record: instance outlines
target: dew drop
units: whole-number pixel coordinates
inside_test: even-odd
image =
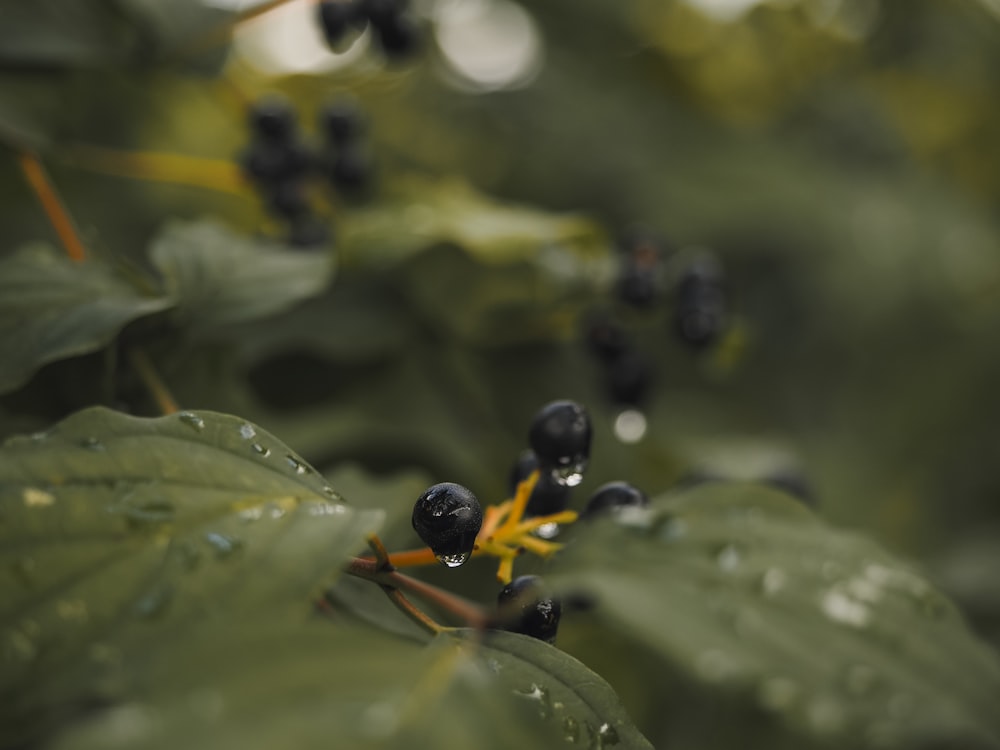
[[[797,684],[789,678],[781,676],[774,676],[764,679],[760,684],[757,691],[757,698],[760,705],[767,710],[776,711],[784,711],[790,708],[796,701],[800,692]]]
[[[536,528],[533,532],[535,535],[543,539],[552,539],[559,535],[560,529],[558,523],[546,523]]]
[[[620,740],[618,733],[609,723],[603,723],[598,730],[598,736],[600,740],[601,747],[618,744]]]
[[[452,555],[437,555],[436,558],[440,563],[450,568],[456,568],[464,564],[469,558],[469,553],[459,553]]]
[[[311,471],[303,462],[294,456],[288,454],[286,456],[286,460],[289,466],[294,470],[297,475],[305,475]]]
[[[539,713],[542,719],[547,719],[551,718],[553,711],[552,699],[548,690],[536,683],[532,683],[530,687],[526,690],[515,690],[515,694],[533,701],[537,701]]]
[[[563,718],[562,726],[565,740],[574,744],[578,742],[580,738],[580,728],[579,723],[573,716],[567,716]]]
[[[730,543],[722,547],[716,554],[716,562],[719,568],[728,573],[735,572],[743,561],[743,555],[740,549],[734,544]]]
[[[99,452],[106,451],[106,447],[100,440],[92,436],[83,438],[80,442],[80,446],[88,450]]]
[[[346,512],[346,507],[335,503],[323,502],[313,502],[306,505],[308,514],[312,516],[326,516],[339,515]]]
[[[178,412],[177,419],[189,427],[199,432],[203,430],[205,426],[204,420],[199,416],[191,412],[186,411]]]
[[[587,467],[587,460],[581,460],[577,462],[563,466],[557,466],[552,468],[550,474],[552,480],[558,485],[572,487],[579,485],[583,478],[583,474]]]
[[[252,440],[256,436],[256,432],[254,428],[250,423],[244,423],[240,426],[239,430],[241,437],[246,440]]]
[[[866,627],[870,619],[870,610],[867,605],[852,598],[836,587],[825,593],[820,602],[822,611],[830,619],[841,624],[859,628]]]
[[[165,613],[173,598],[173,589],[168,585],[162,584],[155,587],[141,596],[134,604],[134,611],[137,616],[143,619],[153,619],[159,617]]]
[[[238,516],[243,522],[248,523],[256,522],[262,518],[264,513],[264,507],[259,505],[242,510],[238,514]]]
[[[780,592],[785,586],[787,582],[787,575],[781,568],[769,568],[762,576],[760,585],[761,591],[765,596],[773,596]]]
[[[271,450],[261,445],[260,443],[255,442],[251,444],[251,448],[254,452],[262,457],[266,458],[271,455]]]
[[[217,559],[225,559],[230,557],[242,549],[243,543],[241,539],[227,535],[214,532],[205,533],[205,540],[214,551]]]
[[[130,494],[123,499],[123,506],[119,510],[132,528],[136,529],[168,523],[174,519],[175,509],[171,502],[163,498],[153,498],[136,502]]]
[[[337,494],[333,487],[329,485],[324,485],[322,489],[325,494],[331,497],[337,497]]]

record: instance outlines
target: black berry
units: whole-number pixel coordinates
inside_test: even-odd
[[[317,4],[318,20],[326,42],[332,47],[338,45],[346,36],[349,31],[353,28],[358,11],[353,2],[347,2],[336,0],[323,0]]]
[[[253,180],[259,184],[280,182],[302,176],[308,172],[315,158],[303,144],[292,142],[271,142],[257,140],[243,155],[241,161],[244,172]]]
[[[339,151],[333,159],[330,169],[329,176],[331,182],[339,191],[349,194],[360,194],[371,184],[373,170],[371,160],[363,149],[354,146],[350,146]]]
[[[407,3],[403,0],[360,0],[360,11],[377,29],[391,23],[405,12]]]
[[[471,491],[463,486],[447,482],[434,485],[426,490],[416,501],[412,516],[413,527],[422,540],[427,544],[442,563],[450,567],[457,567],[465,562],[473,550],[476,537],[482,525],[483,515],[479,501]]]
[[[343,101],[336,101],[324,107],[320,113],[320,127],[325,137],[332,145],[339,146],[356,141],[364,130],[364,120],[360,111],[356,106],[349,102]]]
[[[294,134],[296,127],[296,116],[294,110],[287,101],[277,98],[268,98],[256,103],[251,107],[249,115],[250,126],[253,133],[262,139],[272,142],[285,142]]]
[[[278,182],[268,189],[266,195],[266,203],[271,212],[279,216],[290,219],[294,219],[304,215],[309,209],[303,186],[300,182],[293,180]]]
[[[515,579],[501,590],[498,596],[498,616],[500,627],[505,630],[530,636],[551,643],[555,642],[561,613],[561,603],[547,592],[541,579],[536,576],[526,575]]]
[[[725,331],[727,319],[727,308],[722,267],[712,256],[707,255],[697,259],[686,268],[679,279],[676,292],[675,329],[680,339],[694,349],[706,348],[716,342]]]
[[[617,285],[617,293],[622,302],[640,309],[647,309],[654,304],[658,296],[658,286],[656,277],[652,271],[635,266],[630,265],[623,269]]]
[[[624,481],[613,481],[603,485],[596,490],[588,502],[581,516],[587,519],[616,512],[625,507],[642,507],[648,505],[648,497],[639,489]]]
[[[652,382],[652,369],[648,359],[638,350],[630,349],[624,353],[616,360],[608,365],[606,376],[607,380],[608,394],[613,402],[619,405],[638,407],[644,403]]]
[[[584,334],[586,344],[591,354],[597,359],[604,362],[613,362],[627,350],[630,344],[628,334],[622,325],[618,323],[605,312],[596,312],[590,314],[585,321]]]
[[[536,483],[529,498],[524,514],[525,518],[550,515],[563,511],[567,508],[571,495],[570,488],[553,480],[551,474],[547,472],[543,472]],[[511,471],[510,480],[510,491],[512,496],[516,491],[517,485],[531,474],[534,470],[539,468],[539,464],[536,454],[529,449],[521,453]]]
[[[379,42],[387,57],[398,60],[410,57],[420,48],[420,31],[415,21],[408,14],[399,14],[380,24],[375,24],[377,29]]]
[[[592,436],[591,421],[585,409],[575,402],[563,400],[551,402],[540,410],[534,419],[529,431],[529,443],[538,458],[543,470],[552,470],[554,476],[571,485],[578,483],[589,456]]]

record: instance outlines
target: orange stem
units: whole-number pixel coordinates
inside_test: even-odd
[[[145,352],[139,349],[131,349],[130,354],[130,360],[140,379],[150,393],[163,415],[173,414],[180,410],[179,406]]]
[[[44,167],[36,154],[28,151],[22,151],[17,154],[19,164],[29,184],[38,198],[51,224],[55,230],[68,256],[75,261],[82,261],[86,259],[87,253],[70,215],[58,195]]]

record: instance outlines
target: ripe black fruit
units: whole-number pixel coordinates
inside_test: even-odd
[[[335,101],[324,107],[320,114],[319,121],[320,127],[326,138],[332,145],[339,146],[356,141],[364,130],[364,120],[360,111],[352,103],[345,101]]]
[[[388,57],[397,60],[408,57],[416,52],[420,45],[420,31],[416,23],[409,15],[399,14],[380,24],[375,24],[377,29],[379,41],[383,50]]]
[[[354,25],[356,16],[359,12],[353,2],[344,2],[336,0],[323,0],[317,4],[318,20],[325,39],[331,47],[341,42]]]
[[[524,518],[529,518],[554,514],[563,511],[567,508],[571,494],[570,488],[553,480],[550,473],[543,472],[536,483],[529,498],[524,514]],[[512,496],[516,491],[518,484],[529,476],[533,470],[540,468],[538,458],[532,450],[528,449],[521,453],[511,471],[510,478],[510,491]]]
[[[451,568],[463,564],[473,550],[476,537],[482,525],[483,515],[479,501],[473,493],[464,486],[447,482],[434,485],[426,490],[416,501],[412,516],[412,525],[419,536],[431,549],[440,561]]]
[[[251,108],[249,114],[249,122],[253,134],[266,141],[275,142],[285,142],[294,134],[296,127],[296,116],[294,110],[288,102],[279,98],[269,98],[256,102]]]
[[[588,502],[580,517],[589,519],[596,516],[610,514],[626,507],[642,507],[648,505],[648,497],[639,489],[624,481],[613,481],[603,485],[596,490]]]
[[[538,412],[533,421],[529,431],[529,443],[537,456],[543,469],[572,470],[582,469],[589,457],[592,435],[591,421],[585,409],[576,402],[564,400],[550,402]]]
[[[628,334],[622,325],[617,322],[606,312],[595,312],[588,315],[584,325],[584,335],[587,346],[593,356],[603,362],[613,362],[629,349],[630,345]]]
[[[714,257],[706,255],[692,262],[681,275],[677,286],[674,325],[679,338],[693,348],[700,349],[708,347],[720,338],[726,327],[727,308],[722,267]]]
[[[547,592],[541,579],[536,576],[526,575],[515,579],[501,590],[498,596],[498,616],[500,627],[505,630],[530,636],[551,643],[555,642],[561,613],[561,603]]]
[[[608,365],[606,374],[608,393],[614,403],[625,406],[641,406],[646,399],[652,380],[652,368],[647,358],[639,350],[631,349],[622,354],[618,359]]]

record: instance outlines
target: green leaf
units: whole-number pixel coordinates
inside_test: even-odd
[[[37,369],[50,362],[95,351],[108,344],[126,323],[167,308],[172,304],[168,297],[151,297],[143,294],[106,264],[96,260],[77,263],[47,247],[32,246],[0,261],[0,393],[14,389],[26,382]]]
[[[132,682],[131,660],[152,648],[180,652],[191,632],[210,620],[232,628],[261,616],[298,622],[310,611],[310,600],[381,521],[378,513],[351,510],[310,466],[273,436],[239,418],[208,412],[187,412],[156,419],[139,419],[96,407],[74,415],[46,433],[9,440],[0,451],[0,630],[4,637],[0,675],[3,722],[28,735],[40,729],[30,719],[62,712],[73,706],[117,699]]]
[[[995,708],[1000,700],[1000,666],[995,653],[971,635],[954,606],[918,574],[864,537],[832,529],[782,493],[747,484],[710,484],[679,495],[660,498],[648,513],[583,526],[555,564],[549,582],[560,589],[587,592],[597,599],[599,616],[611,630],[644,645],[682,678],[699,686],[702,692],[737,696],[740,706],[753,705],[801,737],[855,747],[905,747],[922,738],[997,743],[1000,736]],[[676,706],[664,723],[682,724],[690,718]]]
[[[198,222],[171,222],[154,242],[151,251],[151,260],[164,276],[167,289],[178,301],[178,313],[182,319],[201,329],[258,319],[286,310],[302,300],[317,295],[327,287],[334,270],[333,256],[328,253],[297,253],[275,242],[249,239],[212,220]]]
[[[491,631],[484,637],[472,630],[459,630],[438,638],[460,638],[475,643],[478,656],[483,659],[498,681],[507,687],[517,699],[523,701],[545,721],[555,726],[566,742],[593,748],[617,747],[621,750],[653,747],[632,723],[612,688],[600,677],[575,658],[553,646],[528,636],[500,631]]]

